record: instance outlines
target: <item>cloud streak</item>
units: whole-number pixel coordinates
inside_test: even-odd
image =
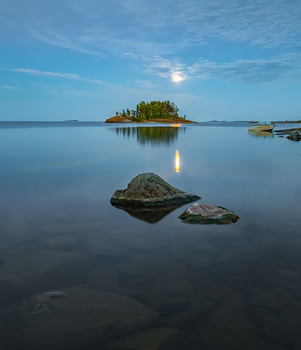
[[[0,85],[0,89],[5,90],[18,90],[21,88],[15,87],[17,86],[5,85]]]
[[[91,49],[86,47],[80,43],[75,43],[77,42],[72,39],[67,37],[54,32],[55,31],[46,31],[42,29],[37,29],[33,27],[29,27],[28,30],[32,36],[33,37],[46,43],[50,45],[70,50],[75,51],[89,55],[104,57],[104,55],[96,50]]]
[[[31,75],[46,77],[57,78],[61,78],[70,80],[86,82],[95,84],[99,85],[103,85],[106,83],[101,80],[98,80],[86,78],[81,76],[77,74],[70,73],[66,73],[52,72],[33,69],[27,68],[10,68],[2,67],[0,70],[13,72]]]

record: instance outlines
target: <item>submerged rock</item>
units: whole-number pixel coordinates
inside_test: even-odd
[[[139,175],[132,179],[126,190],[116,190],[111,199],[111,204],[122,208],[133,207],[150,207],[171,206],[194,201],[200,199],[199,196],[186,193],[170,185],[157,175],[153,173],[145,173]]]
[[[0,271],[0,282],[4,282],[11,286],[18,286],[23,288],[34,285],[41,277],[46,275],[49,272],[57,268],[62,271],[62,265],[70,261],[74,264],[77,259],[85,259],[85,256],[75,253],[59,251],[60,250],[52,250],[50,251],[42,251],[36,252],[26,255],[16,256],[15,258],[7,259],[2,265]]]
[[[225,208],[204,203],[195,203],[185,210],[185,212],[178,217],[187,223],[213,224],[227,224],[238,221],[239,217],[234,212]]]
[[[60,290],[50,291],[24,299],[23,301],[8,309],[2,317],[12,323],[7,326],[14,331],[11,335],[10,342],[16,340],[13,348],[36,349],[55,349],[59,350],[85,348],[90,348],[98,344],[100,350],[103,343],[139,329],[151,326],[158,320],[159,314],[146,306],[131,298],[120,295],[77,287]]]
[[[135,350],[156,350],[162,349],[162,345],[164,348],[173,348],[177,345],[179,332],[178,329],[174,328],[162,327],[163,328],[158,328],[141,331],[127,336],[116,341],[110,343],[106,345],[105,349],[112,349]]]

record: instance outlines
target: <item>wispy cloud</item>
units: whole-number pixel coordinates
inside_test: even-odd
[[[156,57],[142,57],[142,58],[145,63],[146,72],[152,74],[156,75],[162,78],[167,78],[171,77],[174,70],[170,61],[170,60],[164,58],[159,56],[154,56]]]
[[[117,0],[106,2],[97,0],[64,2],[60,0],[52,0],[51,4],[40,0],[31,0],[29,5],[20,0],[15,0],[13,5],[10,0],[2,0],[3,10],[1,16],[4,22],[11,23],[28,33],[31,37],[53,46],[101,58],[114,57],[131,58],[146,73],[169,79],[177,72],[185,79],[200,78],[218,78],[253,83],[288,78],[300,79],[300,54],[276,56],[275,52],[297,52],[301,44],[301,0],[277,0],[273,1],[261,0],[233,0],[229,1],[215,0],[155,0],[151,1],[131,0]],[[46,72],[30,69],[19,69],[20,73],[78,80],[99,84],[104,83],[97,80],[85,78],[75,74]],[[243,44],[240,51],[235,51],[236,56],[231,61],[231,49],[239,44]],[[223,54],[223,49],[228,58],[221,62],[212,57]],[[251,57],[245,47],[260,49],[252,51]],[[206,50],[214,45],[211,56]]]
[[[5,85],[0,85],[0,89],[5,90],[19,90],[20,88],[15,86]]]
[[[213,78],[254,84],[255,83],[271,82],[279,80],[288,79],[301,80],[301,64],[300,66],[301,55],[293,54],[277,57],[273,57],[268,59],[238,60],[233,62],[218,64],[220,63],[212,62],[207,60],[199,61],[187,68],[190,76],[197,77],[203,79]]]
[[[253,84],[267,82],[271,82],[279,80],[292,79],[296,81],[301,80],[301,54],[294,53],[266,59],[240,60],[224,63],[218,63],[210,60],[200,59],[191,65],[187,65],[169,60],[159,56],[151,57],[135,56],[136,59],[143,62],[145,73],[165,79],[172,79],[176,73],[184,80],[191,79],[202,79],[200,80],[213,79],[241,82],[247,84]],[[109,84],[101,80],[87,78],[74,73],[66,73],[46,71],[28,68],[15,68],[1,67],[0,70],[29,75],[53,78],[57,78],[90,83],[92,84],[109,86]],[[7,85],[0,85],[0,89],[17,89],[15,86]]]
[[[301,54],[294,53],[266,59],[240,60],[224,63],[219,63],[212,61],[201,59],[189,66],[184,64],[173,64],[167,59],[158,56],[151,58],[143,58],[146,68],[146,72],[162,78],[171,78],[175,72],[179,73],[184,79],[201,79],[203,80],[212,78],[222,80],[243,82],[249,84],[268,82],[292,78],[295,80],[301,80]]]
[[[139,59],[139,56],[131,52],[125,52],[121,54],[123,55],[122,56],[127,58],[134,59],[134,60]]]
[[[239,0],[226,1],[189,1],[184,3],[175,19],[179,23],[186,26],[188,31],[192,33],[195,40],[203,43],[212,38],[216,38],[224,41],[249,43],[259,46],[273,46],[281,44],[290,45],[295,44],[296,40],[300,40],[301,24],[300,20],[301,8],[301,4],[299,0],[291,1]]]
[[[0,23],[2,22],[11,27],[15,26],[14,25],[14,23],[10,20],[4,17],[5,16],[0,16]]]
[[[74,51],[80,52],[86,54],[95,56],[104,57],[103,53],[100,52],[87,47],[85,47],[84,43],[80,42],[80,40],[65,36],[56,32],[53,30],[46,30],[42,28],[37,29],[32,26],[27,29],[33,37],[42,41],[50,45],[55,46]]]
[[[296,41],[300,42],[301,24],[300,20],[301,10],[301,4],[299,0],[285,1],[247,0],[217,1],[198,1],[192,0],[184,3],[178,7],[179,11],[174,20],[180,25],[185,26],[192,36],[192,40],[196,41],[203,44],[214,38],[224,42],[246,43],[256,46],[268,47],[280,45],[290,46],[295,45]]]
[[[96,0],[92,0],[85,2],[75,0],[71,3],[53,0],[51,5],[37,0],[32,0],[29,7],[20,2],[19,6],[6,6],[11,10],[6,10],[2,16],[7,23],[13,23],[26,29],[32,37],[55,46],[72,50],[90,55],[102,56],[107,53],[120,54],[128,50],[137,54],[152,55],[164,55],[178,52],[184,48],[205,45],[214,40],[225,43],[241,43],[258,47],[275,47],[281,45],[288,47],[294,47],[301,43],[301,2],[297,0],[286,1],[282,0],[273,1],[259,0],[234,0],[230,1],[210,0],[154,0],[150,2],[135,0],[105,2]]]
[[[161,78],[168,78],[172,79],[172,78],[176,73],[180,74],[183,79],[187,79],[188,78],[187,71],[184,64],[176,62],[172,62],[171,60],[158,56],[150,57],[140,56],[140,59],[143,61],[145,70],[146,73],[155,75]]]
[[[0,70],[32,75],[47,77],[60,78],[78,81],[80,81],[101,85],[106,84],[102,80],[98,80],[86,78],[74,73],[66,73],[52,72],[33,69],[27,68],[10,68],[2,67]]]

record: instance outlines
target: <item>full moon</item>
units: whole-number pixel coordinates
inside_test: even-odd
[[[179,74],[180,73],[174,72],[176,73],[173,73],[172,77],[172,81],[175,82],[179,82],[185,79],[184,78],[184,77]]]

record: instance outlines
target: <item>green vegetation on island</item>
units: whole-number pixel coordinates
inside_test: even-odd
[[[165,122],[191,122],[186,119],[186,115],[179,117],[179,108],[173,103],[168,100],[166,101],[155,101],[147,102],[143,101],[136,105],[136,110],[130,110],[128,109],[121,112],[116,112],[116,116],[106,120],[107,123],[111,123],[118,122],[116,123],[129,122],[148,122],[152,121]]]

